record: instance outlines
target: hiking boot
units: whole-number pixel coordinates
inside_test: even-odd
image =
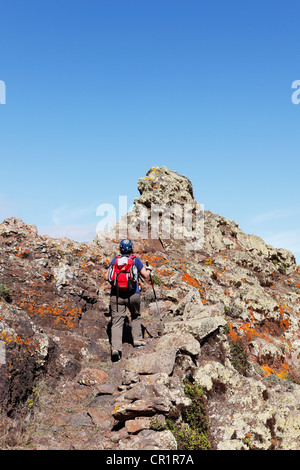
[[[147,344],[143,341],[136,340],[135,342],[134,340],[134,347],[141,347],[146,345]]]
[[[120,352],[117,350],[112,350],[111,356],[112,360],[112,361],[116,362],[116,361],[120,360]]]

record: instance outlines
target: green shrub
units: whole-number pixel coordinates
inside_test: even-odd
[[[158,275],[154,274],[152,276],[152,280],[153,284],[160,286],[162,281],[161,280]]]
[[[167,427],[173,434],[177,442],[178,450],[206,450],[210,449],[210,443],[208,438],[209,424],[206,416],[205,401],[206,399],[204,390],[199,384],[190,382],[186,379],[184,388],[185,394],[191,399],[191,405],[182,413],[183,423],[182,425],[177,425],[168,420],[167,421]]]
[[[286,275],[286,268],[282,267],[284,266],[279,266],[278,270],[282,275]]]
[[[185,425],[178,429],[177,432],[176,438],[178,446],[178,450],[210,450],[210,444],[207,437],[206,433],[200,433],[198,430],[189,428],[189,425]]]
[[[0,284],[0,300],[4,299],[5,301],[10,302],[11,300],[11,294],[9,290],[9,289],[6,284]]]
[[[282,275],[286,275],[286,268],[284,266],[280,265],[279,260],[277,258],[273,258],[275,259],[272,259],[272,263],[273,262],[276,267],[277,265],[278,270]]]
[[[233,340],[231,341],[230,342],[230,359],[231,363],[233,366],[240,374],[245,376],[250,367],[246,351],[241,341],[237,340]]]
[[[152,420],[151,418],[150,425],[151,429],[158,431],[162,431],[167,429],[166,424],[158,419],[159,418],[153,418]]]

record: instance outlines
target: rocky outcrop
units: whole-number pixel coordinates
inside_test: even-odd
[[[297,450],[299,445],[297,441],[299,434],[299,386],[288,388],[284,391],[280,386],[270,387],[256,376],[243,377],[233,368],[228,364],[223,365],[214,361],[208,361],[197,369],[194,376],[195,380],[205,387],[211,396],[208,402],[212,438],[216,443],[217,450],[242,450],[246,448],[271,449],[275,448]],[[218,386],[219,393],[215,392]]]
[[[118,251],[118,241],[112,236],[100,237],[92,243],[81,243],[39,235],[36,228],[14,218],[5,220],[0,226],[0,399],[1,407],[0,448],[149,450],[180,449],[185,445],[200,446],[194,432],[189,432],[188,416],[193,409],[193,397],[187,394],[186,384],[198,384],[203,393],[205,420],[209,422],[208,440],[212,449],[299,449],[299,358],[300,273],[292,253],[266,244],[259,237],[243,233],[236,222],[206,211],[197,223],[199,204],[194,200],[193,187],[188,178],[166,168],[153,167],[138,183],[140,194],[126,218],[127,228],[134,227],[134,247],[140,258],[154,266],[154,282],[164,326],[163,331],[149,281],[142,285],[142,314],[146,347],[133,348],[129,320],[124,331],[124,348],[121,362],[111,363],[110,352],[109,286],[103,280],[109,261]],[[169,237],[164,225],[160,225],[155,237],[151,239],[151,229],[160,209],[172,205],[167,222],[171,228]],[[186,207],[192,217],[190,227],[178,224]],[[202,232],[203,236],[201,248],[190,245]]]
[[[135,205],[142,205],[150,209],[151,209],[151,205],[159,205],[179,203],[182,204],[193,204],[195,203],[192,183],[188,178],[173,171],[164,166],[163,168],[153,167],[147,172],[146,176],[139,179],[137,186],[141,197],[134,200]]]

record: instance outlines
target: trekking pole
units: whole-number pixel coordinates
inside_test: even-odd
[[[145,325],[142,325],[142,329],[143,327],[144,329],[150,338],[153,338],[154,336],[152,334]],[[139,273],[138,279],[143,283],[144,283],[144,279]],[[141,287],[139,287],[140,289],[141,291]]]
[[[164,326],[161,315],[159,307],[158,302],[155,291],[153,282],[151,272],[150,270],[150,280],[152,287],[154,296],[156,303],[157,308],[159,315],[160,320],[163,331],[164,330]],[[148,260],[147,262],[146,260],[146,265],[149,266]]]

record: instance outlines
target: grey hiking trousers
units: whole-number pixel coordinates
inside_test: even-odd
[[[126,315],[126,309],[130,310],[131,318],[131,324],[133,340],[136,341],[140,341],[143,339],[142,334],[142,329],[140,313],[140,308],[141,296],[138,292],[130,296],[125,296],[119,295],[118,300],[118,310],[117,307],[117,298],[113,294],[110,298],[110,308],[112,320],[111,335],[111,346],[112,350],[122,351],[122,347],[123,329],[124,324]]]

